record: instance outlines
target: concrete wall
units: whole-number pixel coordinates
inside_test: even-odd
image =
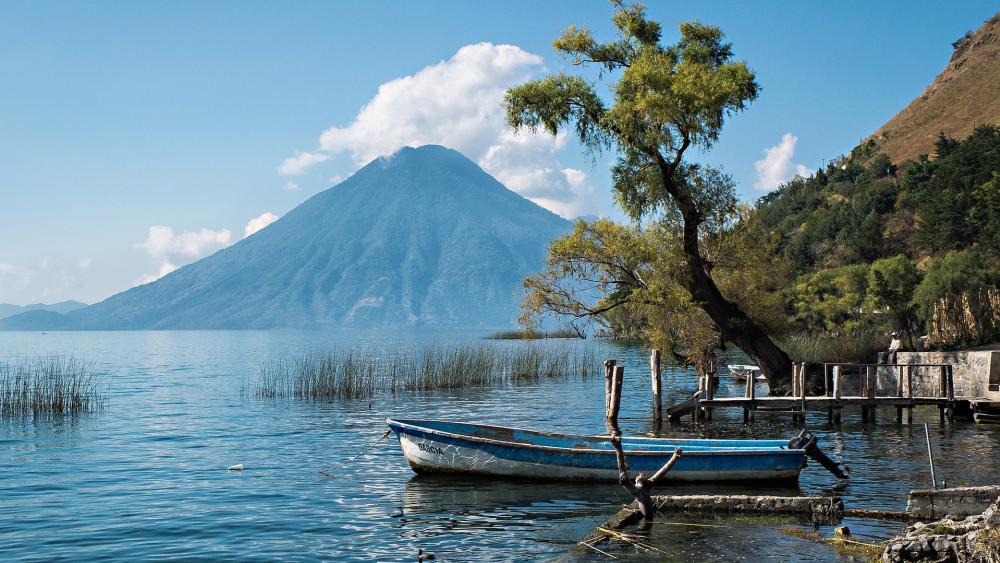
[[[994,400],[1000,400],[1000,391],[997,387],[1000,382],[1000,351],[954,351],[950,352],[899,352],[896,363],[905,364],[953,364],[955,397],[990,397]],[[940,371],[936,368],[913,368],[914,394],[918,396],[938,396],[940,382]],[[894,386],[897,377],[891,368],[880,368],[879,388]]]
[[[1000,497],[1000,486],[985,486],[981,487],[963,487],[934,490],[930,489],[910,491],[906,511],[927,518],[962,517],[981,513]]]

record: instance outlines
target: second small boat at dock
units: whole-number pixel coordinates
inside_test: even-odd
[[[388,419],[387,423],[399,440],[404,455],[413,470],[419,472],[458,473],[554,480],[576,479],[581,480],[618,481],[619,473],[615,453],[608,436],[582,436],[542,432],[482,424],[427,420],[406,420]],[[672,481],[797,480],[808,456],[818,459],[837,474],[836,465],[818,450],[811,436],[800,435],[790,440],[731,440],[622,437],[621,444],[630,467],[635,471],[654,472],[670,459],[676,448],[682,448],[683,454],[665,480]]]

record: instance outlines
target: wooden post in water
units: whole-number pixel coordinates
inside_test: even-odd
[[[799,372],[800,380],[799,387],[800,393],[802,423],[805,422],[806,411],[807,407],[806,394],[807,394],[806,383],[806,362],[801,362]]]
[[[904,370],[903,366],[896,366],[897,382],[897,392],[896,396],[900,399],[904,397]],[[901,423],[903,416],[903,405],[897,405],[897,414],[896,419],[897,423]]]
[[[874,422],[877,417],[877,401],[876,401],[878,386],[878,378],[877,367],[869,365],[865,366],[866,376],[868,380],[868,398],[870,402],[869,411],[869,417]]]
[[[948,365],[946,370],[947,372],[947,397],[948,401],[947,414],[949,421],[954,421],[954,410],[955,391],[954,384],[953,365]]]
[[[841,390],[842,367],[836,364],[833,368],[833,393],[835,401],[839,404],[841,398],[842,388]],[[834,422],[840,425],[842,407],[836,405],[834,416]]]
[[[615,365],[613,368],[612,387],[611,398],[611,406],[609,412],[608,420],[612,422],[616,422],[618,417],[620,406],[622,388],[623,380],[624,366]]]
[[[940,366],[939,385],[939,397],[947,399],[947,372],[945,364]],[[945,421],[945,407],[943,404],[939,404],[939,422],[943,425]]]
[[[912,366],[905,366],[905,372],[907,383],[907,395],[910,400],[907,415],[907,423],[912,425],[913,419],[913,377]]]
[[[651,378],[651,383],[653,399],[653,419],[658,423],[662,421],[662,409],[661,386],[662,382],[661,373],[661,351],[658,349],[653,349],[650,356]]]
[[[830,397],[829,365],[830,364],[824,363],[823,368],[823,385],[824,389],[823,394],[824,397]],[[828,406],[828,423],[833,423],[833,408]]]
[[[714,399],[715,383],[715,374],[717,371],[714,373],[711,372],[706,375],[706,399],[710,401]],[[712,420],[712,407],[704,407],[704,416],[705,420]]]
[[[791,397],[798,397],[799,373],[799,365],[793,362],[792,367],[792,384]],[[798,419],[798,413],[793,412],[792,417],[793,422],[796,422]]]
[[[867,365],[858,367],[858,372],[861,383],[861,387],[860,394],[863,398],[868,398],[870,395],[871,384],[870,377],[870,373]],[[866,401],[864,399],[861,401],[862,421],[864,423],[868,423],[870,416],[870,409]]]
[[[614,366],[616,365],[616,360],[612,359],[609,359],[604,362],[605,376],[605,415],[606,419],[611,419],[611,406],[612,386]]]

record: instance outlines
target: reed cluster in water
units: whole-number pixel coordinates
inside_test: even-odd
[[[106,403],[106,394],[102,389],[101,382],[94,364],[77,360],[73,358],[52,357],[27,360],[0,361],[0,419],[28,418],[52,415],[77,414],[102,410]]]
[[[503,347],[486,345],[466,345],[451,347],[432,347],[417,353],[401,352],[382,354],[372,351],[336,351],[306,354],[298,357],[274,357],[261,362],[256,379],[247,381],[243,390],[244,395],[260,398],[302,398],[306,399],[369,398],[376,395],[490,386],[533,382],[544,379],[556,379],[591,376],[602,368],[591,348],[535,346]]]
[[[547,339],[575,339],[582,338],[579,332],[568,329],[563,329],[551,331],[541,331],[530,329],[523,329],[519,330],[513,330],[501,331],[490,334],[485,338],[496,340],[524,340]]]
[[[863,363],[875,361],[878,352],[886,349],[889,342],[883,335],[880,342],[880,336],[869,331],[857,334],[839,336],[827,335],[794,335],[784,339],[779,342],[782,348],[786,351],[793,361],[800,362],[822,363],[827,362],[856,362]]]

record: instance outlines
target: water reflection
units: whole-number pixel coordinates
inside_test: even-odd
[[[436,553],[444,560],[522,559],[533,560],[567,556],[574,544],[631,498],[615,484],[537,483],[413,475],[393,439],[325,477],[320,471],[347,461],[381,435],[388,416],[412,416],[476,421],[586,435],[604,432],[602,378],[379,398],[369,402],[310,402],[243,399],[238,390],[263,357],[332,347],[364,346],[391,349],[477,341],[477,334],[429,331],[392,333],[242,332],[72,333],[0,333],[0,351],[25,357],[58,353],[101,362],[115,371],[106,412],[70,419],[0,424],[0,552],[5,558],[86,559],[191,558],[285,560],[346,559],[412,560],[419,547]],[[807,467],[798,486],[679,484],[662,489],[676,494],[842,494],[848,506],[902,509],[907,490],[929,484],[922,422],[930,423],[939,476],[956,485],[999,482],[1000,430],[960,421],[940,427],[935,409],[917,409],[913,425],[895,423],[895,412],[883,412],[874,424],[860,424],[860,414],[846,411],[842,427],[828,425],[825,412],[810,413],[804,425],[815,431],[824,450],[852,466],[852,478],[843,490],[818,466]],[[583,345],[599,347],[599,358],[613,357],[626,368],[620,425],[625,433],[689,437],[789,437],[802,426],[782,417],[760,417],[751,426],[742,425],[742,413],[716,411],[713,423],[654,426],[650,420],[648,350],[599,342],[539,342],[541,346]],[[660,533],[678,558],[730,560],[763,558],[763,545],[778,546],[768,557],[830,560],[829,547],[782,534],[779,528],[802,523],[763,524],[719,519],[720,528],[668,525]],[[666,402],[688,398],[698,386],[694,374],[674,367],[663,374]],[[872,537],[891,532],[894,525],[860,521],[849,524],[855,533]],[[740,394],[743,386],[724,378],[721,393]],[[247,465],[242,475],[224,470],[236,462]],[[497,346],[522,346],[521,342],[498,342]]]

